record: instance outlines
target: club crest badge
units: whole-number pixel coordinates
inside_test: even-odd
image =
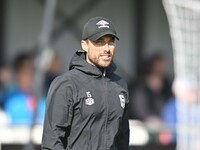
[[[87,98],[85,101],[86,105],[93,105],[94,103],[94,99],[92,98]]]
[[[120,94],[119,95],[120,103],[122,108],[125,108],[125,99],[124,95]]]
[[[95,104],[94,103],[94,99],[93,99],[91,94],[90,91],[86,92],[87,98],[86,100],[85,98],[85,104],[90,106],[91,105]]]

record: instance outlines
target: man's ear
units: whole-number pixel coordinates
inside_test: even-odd
[[[86,40],[81,40],[81,45],[82,49],[86,51],[87,53],[88,49],[88,44]]]

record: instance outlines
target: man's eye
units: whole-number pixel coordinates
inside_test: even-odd
[[[115,43],[114,39],[113,41],[109,41],[108,45],[109,44],[110,45],[114,45]]]
[[[101,40],[97,40],[95,43],[99,45],[104,43],[103,42],[102,40]]]

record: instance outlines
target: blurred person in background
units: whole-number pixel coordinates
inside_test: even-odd
[[[181,107],[181,111],[188,110],[183,108],[189,107],[193,108],[197,107],[197,84],[194,79],[181,78],[177,79],[176,79],[173,84],[173,91],[175,96],[171,97],[164,107],[162,114],[163,120],[169,125],[176,125],[177,120],[177,116],[176,111],[177,111],[177,107]],[[194,120],[199,120],[200,122],[200,116],[199,118],[197,114],[200,114],[196,112],[196,113],[191,116],[196,116],[196,119]],[[181,120],[183,121],[188,116],[184,115]],[[193,111],[189,112],[192,113],[192,112]],[[186,120],[185,121],[186,123]]]
[[[0,108],[3,109],[4,109],[4,100],[6,93],[6,92],[9,88],[11,86],[9,86],[11,83],[11,69],[9,64],[5,62],[4,62],[0,64]]]
[[[188,150],[199,150],[200,148],[199,146],[200,142],[200,105],[198,102],[198,88],[197,81],[199,81],[192,77],[181,77],[183,78],[178,78],[174,81],[173,86],[173,88],[174,96],[169,99],[169,100],[164,107],[162,114],[162,117],[165,124],[172,132],[173,133],[177,133],[173,135],[173,137],[172,142],[176,142],[177,139],[178,141],[178,145],[179,149],[181,149],[185,150],[185,148]],[[194,145],[191,147],[189,146]]]
[[[61,68],[62,62],[60,56],[58,54],[54,54],[49,67],[46,72],[44,82],[44,95],[46,98],[47,94],[47,93],[51,83],[54,79],[56,77],[61,74]]]
[[[2,62],[0,65],[0,123],[1,127],[3,125],[7,125],[9,121],[8,122],[8,118],[4,110],[5,103],[5,99],[7,91],[9,91],[12,79],[11,78],[11,73],[12,75],[10,65],[6,62]]]
[[[161,115],[162,109],[166,101],[171,95],[171,85],[165,74],[165,67],[166,63],[164,58],[160,53],[156,53],[144,61],[143,65],[141,65],[141,67],[140,78],[138,79],[131,92],[131,97],[130,101],[129,110],[130,118],[135,119],[136,119],[147,122],[158,123],[158,124],[162,123]]]
[[[31,125],[33,120],[33,114],[37,104],[35,95],[33,93],[32,88],[32,84],[34,73],[33,57],[31,54],[27,53],[20,53],[16,58],[13,63],[13,72],[14,82],[12,86],[11,90],[8,91],[4,101],[4,108],[9,118],[11,124]],[[37,117],[38,115],[38,121],[41,123],[43,119],[44,115],[44,100],[40,100],[42,101],[38,101],[38,112]]]

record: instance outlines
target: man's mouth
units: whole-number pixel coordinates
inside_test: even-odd
[[[101,57],[104,61],[108,61],[112,58],[111,55],[101,55]]]

